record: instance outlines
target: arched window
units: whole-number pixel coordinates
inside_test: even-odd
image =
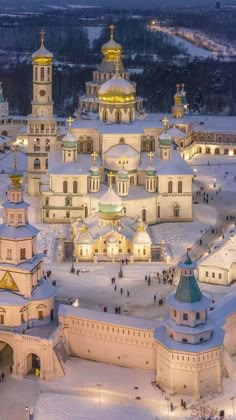
[[[48,67],[47,71],[48,77],[48,81],[50,81],[50,67]]]
[[[40,169],[41,166],[40,159],[36,158],[34,161],[34,168],[35,170]]]
[[[121,115],[120,111],[117,110],[116,115],[116,123],[120,123],[121,121]]]
[[[34,151],[40,151],[40,140],[41,139],[38,138],[34,139]]]
[[[49,198],[47,196],[45,199],[45,205],[48,206],[49,204]]]
[[[77,193],[78,191],[78,186],[77,181],[73,181],[73,193]]]
[[[173,191],[173,183],[174,182],[170,181],[168,183],[168,193],[172,193]]]
[[[49,152],[50,150],[50,141],[51,140],[47,139],[45,141],[45,148],[46,152]]]
[[[63,193],[67,193],[68,191],[68,185],[67,181],[63,181]]]
[[[146,209],[143,209],[142,212],[142,219],[145,223],[146,219]]]
[[[178,181],[178,193],[182,193],[182,181]]]
[[[40,81],[44,81],[45,72],[44,71],[44,67],[41,67],[40,70]]]
[[[48,158],[46,158],[45,163],[45,169],[48,169]]]
[[[37,81],[38,77],[38,69],[36,65],[35,70],[35,81]]]
[[[65,200],[65,206],[71,206],[72,205],[72,201],[71,197],[66,197]]]
[[[134,186],[134,176],[131,176],[130,179],[130,186]]]
[[[198,311],[196,314],[196,320],[199,320],[200,318],[200,313]]]
[[[107,113],[105,109],[103,111],[103,122],[107,122]]]
[[[188,320],[188,314],[187,313],[183,313],[183,320]]]

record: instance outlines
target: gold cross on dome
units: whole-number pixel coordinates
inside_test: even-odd
[[[113,173],[110,171],[108,174],[109,184],[110,189],[112,186]]]
[[[70,116],[67,120],[67,122],[69,127],[69,131],[70,133],[70,129],[73,122],[74,121],[72,117]]]
[[[122,169],[124,169],[124,164],[125,166],[126,160],[125,155],[123,154],[120,159],[122,165]]]
[[[154,153],[151,151],[147,154],[150,161],[150,163],[151,163],[154,156]]]
[[[44,41],[45,37],[44,37],[46,33],[43,29],[40,31],[41,44],[44,45]]]
[[[96,159],[98,155],[95,150],[91,155],[91,156],[93,159],[94,165],[96,161]]]
[[[169,121],[167,117],[165,117],[162,121],[164,125],[165,129],[167,129]]]
[[[110,32],[110,39],[113,40],[114,38],[114,31],[115,27],[114,24],[112,24],[109,26]]]
[[[16,149],[16,145],[14,148],[14,169],[18,168],[17,167],[17,160]]]

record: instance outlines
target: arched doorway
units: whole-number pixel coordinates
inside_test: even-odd
[[[38,377],[40,377],[40,359],[35,353],[31,353],[27,355],[26,364],[26,374],[28,375],[32,375]]]
[[[5,342],[0,341],[0,372],[5,374],[5,376],[10,374],[12,373],[13,365],[13,350],[11,346]]]

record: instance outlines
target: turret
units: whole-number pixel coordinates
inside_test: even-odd
[[[188,113],[188,105],[186,97],[186,93],[183,82],[181,85],[179,84],[176,85],[176,92],[174,96],[174,105],[172,108],[172,116],[175,118],[181,118],[186,114]]]
[[[63,137],[62,142],[62,155],[63,163],[68,162],[73,162],[77,160],[77,141],[75,137],[71,134],[71,125],[73,121],[73,120],[70,116],[67,121],[69,126],[67,134]]]
[[[152,158],[154,157],[154,153],[153,152],[149,152],[148,155],[150,162],[148,166],[145,170],[145,190],[148,192],[155,192],[157,187],[156,175],[156,171],[153,165],[152,164]]]
[[[96,159],[98,155],[95,151],[91,155],[93,159],[93,164],[89,171],[90,171],[89,184],[89,191],[94,193],[99,192],[100,188],[100,171],[96,164]]]
[[[193,262],[187,253],[186,261],[178,263],[181,273],[180,280],[175,294],[170,296],[167,301],[170,308],[170,321],[167,321],[167,334],[171,336],[174,340],[192,344],[208,340],[212,337],[212,330],[210,325],[207,325],[207,310],[210,305],[210,299],[202,294],[194,274],[197,264]]]

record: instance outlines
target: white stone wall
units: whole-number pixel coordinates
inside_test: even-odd
[[[127,367],[140,368],[151,370],[155,369],[156,365],[155,348],[154,349],[153,333],[151,330],[147,330],[129,327],[122,325],[114,325],[100,321],[84,319],[77,317],[73,317],[60,317],[60,321],[63,325],[67,325],[67,335],[69,343],[70,354],[76,356],[83,358]]]
[[[221,349],[217,347],[205,352],[195,353],[190,353],[178,351],[172,351],[157,343],[157,382],[162,387],[169,390],[172,395],[176,393],[193,395],[198,398],[202,397],[209,392],[217,392],[221,391],[222,370],[221,359]]]

